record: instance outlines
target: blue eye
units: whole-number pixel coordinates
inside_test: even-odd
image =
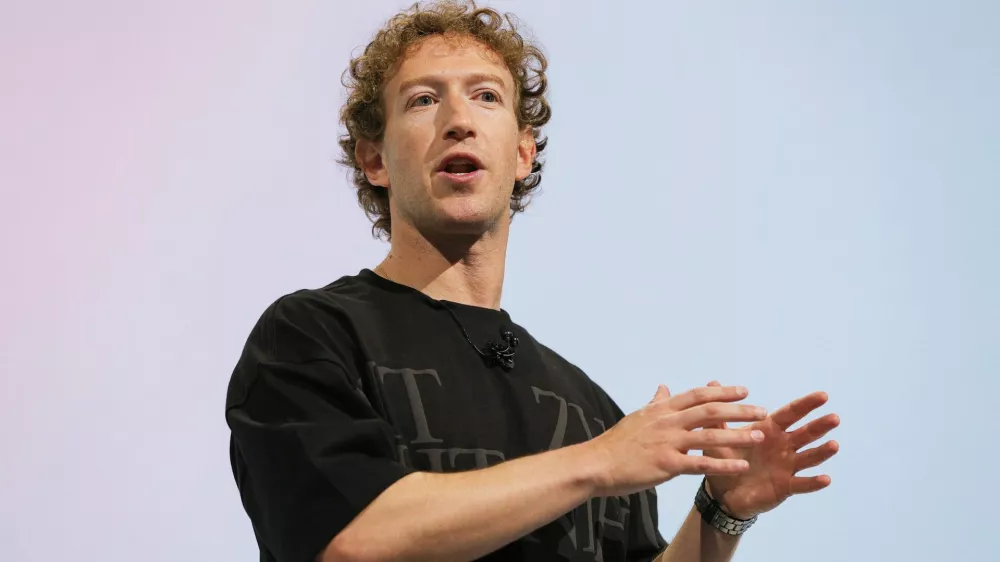
[[[484,101],[488,102],[493,103],[499,102],[499,98],[495,93],[490,91],[487,91],[482,94]]]
[[[414,100],[413,105],[416,106],[424,106],[428,105],[433,102],[433,101],[429,95],[421,95]],[[426,104],[422,104],[420,100],[426,100],[429,102]]]

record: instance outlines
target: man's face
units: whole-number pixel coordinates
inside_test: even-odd
[[[386,124],[383,140],[369,148],[365,168],[371,183],[389,188],[392,223],[403,220],[423,233],[484,234],[509,218],[509,203],[515,180],[523,180],[529,173],[536,149],[530,130],[519,130],[516,117],[515,87],[513,77],[501,60],[485,46],[472,40],[432,36],[421,43],[402,63],[383,89]]]

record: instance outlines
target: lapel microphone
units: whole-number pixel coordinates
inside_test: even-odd
[[[514,359],[519,340],[507,327],[501,326],[500,331],[502,342],[496,342],[490,339],[487,343],[488,351],[484,351],[474,344],[463,325],[449,306],[442,303],[443,307],[448,311],[452,318],[461,330],[466,340],[473,348],[486,362],[490,367],[499,366],[509,372],[515,366]]]

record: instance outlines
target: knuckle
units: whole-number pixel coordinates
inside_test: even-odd
[[[662,430],[661,442],[667,446],[672,450],[677,449],[683,443],[683,437],[681,433],[677,431],[675,427],[667,427]]]
[[[707,387],[703,388],[700,387],[693,390],[692,393],[693,397],[697,400],[702,401],[709,399],[710,391]]]
[[[715,403],[712,403],[705,405],[704,410],[705,415],[710,418],[718,418],[721,414],[721,405]]]
[[[666,451],[658,456],[658,465],[663,469],[674,471],[677,469],[679,464],[675,454],[671,451]]]
[[[659,412],[664,410],[670,402],[670,399],[666,399],[664,400],[660,400],[646,404],[643,408],[642,407],[639,411],[649,412],[654,413]]]

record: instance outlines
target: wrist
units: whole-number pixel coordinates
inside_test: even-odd
[[[705,478],[704,483],[705,490],[710,498],[716,501],[726,514],[734,518],[744,520],[748,520],[754,517],[757,513],[747,513],[732,509],[727,500],[725,492],[713,490],[711,484],[711,478]]]
[[[704,522],[709,526],[727,535],[738,536],[746,532],[757,520],[757,515],[745,518],[729,513],[718,500],[709,494],[708,478],[706,477],[699,488],[695,498],[695,507],[701,515]]]
[[[593,440],[558,449],[567,455],[566,460],[568,467],[567,473],[572,474],[578,484],[586,490],[589,497],[598,497],[609,495],[607,491],[612,489],[614,484],[611,475],[610,457],[606,450]]]

